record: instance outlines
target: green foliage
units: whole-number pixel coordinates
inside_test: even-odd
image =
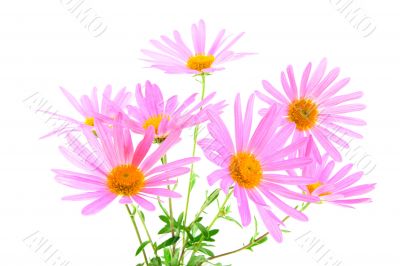
[[[201,255],[199,256],[192,256],[188,263],[187,262],[187,266],[199,266],[205,262],[207,261],[205,257],[206,256]]]
[[[137,256],[139,255],[146,246],[146,245],[150,243],[150,241],[146,241],[142,243],[137,250],[135,254]]]
[[[164,257],[164,264],[167,266],[179,266],[179,250],[176,251],[173,257],[169,248],[165,248],[163,249]]]
[[[159,250],[172,245],[176,243],[180,238],[179,236],[174,236],[176,237],[172,237],[163,242],[155,248],[158,250]]]

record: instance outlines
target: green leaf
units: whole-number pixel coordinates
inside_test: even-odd
[[[208,232],[210,238],[211,237],[215,235],[218,234],[219,230],[220,229],[213,229]]]
[[[258,229],[258,223],[255,215],[254,217],[255,231],[253,236],[255,239],[258,235],[259,234]]]
[[[189,188],[191,192],[193,188],[195,186],[196,180],[196,179],[200,176],[195,173],[192,173],[190,177],[190,183]]]
[[[211,257],[212,256],[214,256],[214,253],[210,250],[206,248],[202,247],[198,249],[200,250],[199,251]]]
[[[164,248],[163,253],[164,251],[164,254],[165,264],[168,265],[170,264],[172,258],[171,257],[171,253],[169,248]]]
[[[157,233],[160,234],[165,234],[171,232],[171,227],[168,225],[164,227]]]
[[[184,228],[185,232],[186,232],[188,237],[190,241],[193,241],[194,239],[193,235],[191,233],[189,228]]]
[[[172,237],[160,244],[157,248],[157,250],[159,250],[172,245],[176,243],[179,239],[179,237],[177,236],[173,237]]]
[[[162,215],[159,216],[160,220],[169,225],[170,225],[170,221],[169,217]]]
[[[206,200],[202,207],[202,209],[206,208],[208,206],[212,203],[218,198],[220,191],[220,189],[215,189],[211,194],[207,196]]]
[[[152,258],[149,263],[149,266],[162,266],[162,262],[160,258],[156,257],[154,258]]]
[[[251,245],[248,247],[247,248],[248,250],[253,251],[252,248],[254,247],[262,244],[268,240],[268,237],[266,236],[264,236],[259,239],[255,239],[253,236],[250,240]]]
[[[176,220],[176,224],[175,227],[178,233],[178,236],[183,225],[182,223],[183,221],[184,215],[183,211],[179,216],[177,222]]]
[[[146,246],[146,245],[150,243],[150,241],[146,241],[142,243],[137,250],[135,254],[135,256],[138,256]]]
[[[188,266],[198,266],[205,262],[206,262],[206,260],[205,256],[201,255],[202,256],[192,256],[189,261],[187,265]]]
[[[165,215],[166,216],[169,218],[169,213],[168,212],[162,204],[160,198],[158,198],[158,203],[160,207]]]
[[[229,216],[223,216],[225,217],[220,217],[226,220],[234,223],[239,226],[239,227],[243,229],[243,226],[239,223],[241,222],[239,222],[233,218]]]
[[[140,210],[138,210],[138,214],[141,220],[145,221],[145,217],[144,213]]]
[[[210,237],[209,236],[209,234],[207,228],[202,225],[203,224],[197,223],[196,224],[196,225],[201,232],[202,235],[206,238]]]

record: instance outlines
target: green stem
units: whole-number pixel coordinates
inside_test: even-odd
[[[144,229],[151,246],[152,246],[153,252],[154,250],[154,254],[157,258],[158,257],[157,252],[157,250],[152,239],[147,227],[143,216],[139,214],[139,217]],[[135,207],[133,206],[132,206],[133,208]]]
[[[244,246],[235,250],[217,255],[209,257],[207,260],[207,261],[222,257],[234,254],[246,249],[252,246],[254,242],[260,241],[260,240],[269,235],[269,232],[267,232],[265,233],[251,242]],[[302,212],[306,210],[310,205],[312,203],[307,203],[298,211]],[[282,220],[282,224],[283,223],[289,219],[290,217],[291,216],[287,216]],[[298,207],[299,206],[296,206],[296,210]]]
[[[228,201],[233,193],[233,189],[231,189],[227,195],[224,201],[220,207],[219,206],[218,212],[213,219],[207,228],[207,231],[210,231],[213,226],[218,219],[219,218],[221,217],[221,212],[224,212],[225,208],[226,205]],[[204,239],[204,235],[202,235],[202,236],[199,241],[200,242],[197,242],[192,252],[191,259],[199,249]]]
[[[194,164],[191,164],[189,177],[190,177],[188,186],[187,195],[184,214],[183,224],[183,228],[185,228],[186,227],[188,211],[190,201],[190,197],[192,188],[191,186],[192,184],[192,180],[194,173]],[[199,135],[199,126],[197,125],[194,130],[193,141],[192,156],[195,156],[196,152],[198,133]],[[201,100],[203,100],[205,96],[206,75],[207,74],[203,73],[201,75],[201,83],[202,89],[201,96]],[[181,256],[181,260],[183,260],[185,247],[183,245]],[[185,241],[186,235],[184,230],[183,233],[183,243],[186,243],[186,239]]]
[[[172,199],[170,198],[168,198],[169,213],[170,219],[170,225],[171,235],[173,239],[175,237],[174,220],[173,210]],[[166,164],[167,162],[167,155],[165,154],[161,159],[162,164]],[[172,248],[172,257],[175,253],[176,244],[174,244]],[[167,187],[170,191],[171,189],[170,185],[169,184]]]
[[[126,204],[125,206],[128,212],[130,217],[136,233],[137,237],[139,241],[139,242],[141,246],[143,242],[142,241],[139,230],[138,229],[135,219],[135,213],[131,212],[131,211],[128,205]],[[144,258],[146,266],[147,264],[148,266],[148,261],[146,253],[144,249],[142,251]]]

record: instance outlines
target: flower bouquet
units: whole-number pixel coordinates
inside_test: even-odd
[[[349,83],[349,78],[339,79],[339,67],[327,72],[327,62],[324,58],[315,69],[308,63],[298,82],[291,64],[281,75],[282,89],[262,80],[263,91],[255,91],[244,103],[239,93],[235,98],[233,109],[223,102],[214,101],[215,93],[207,94],[206,80],[224,69],[223,64],[253,54],[233,52],[232,48],[244,33],[231,37],[221,30],[207,50],[205,22],[201,20],[191,28],[194,49],[190,49],[176,30],[171,38],[163,35],[160,40],[150,40],[154,50],[142,50],[151,67],[169,74],[190,74],[201,84],[201,94],[196,93],[182,101],[176,95],[164,101],[163,90],[148,80],[144,85],[138,84],[134,93],[123,88],[114,95],[111,86],[106,86],[99,100],[97,89],[77,100],[65,88],[61,91],[80,115],[78,119],[57,114],[58,118],[67,121],[68,127],[51,132],[47,135],[64,134],[69,144],[60,148],[61,153],[80,170],[53,169],[57,182],[81,191],[64,197],[64,200],[89,202],[82,210],[82,215],[94,215],[116,201],[125,208],[137,237],[136,246],[131,255],[136,257],[139,265],[222,265],[223,257],[245,250],[251,250],[271,238],[278,242],[282,242],[286,219],[293,218],[304,222],[308,219],[304,212],[310,205],[326,203],[347,207],[371,201],[364,194],[374,189],[374,184],[358,184],[363,175],[361,171],[352,171],[352,164],[340,165],[341,151],[350,147],[344,136],[362,138],[352,127],[365,125],[364,121],[348,114],[363,110],[365,105],[351,102],[362,97],[362,91],[340,94],[341,90]],[[217,222],[235,222],[239,229],[250,225],[253,220],[258,230],[244,246],[239,239],[237,249],[216,254],[214,242],[224,231]],[[184,148],[179,159],[169,160],[167,155],[172,146],[179,146],[183,130],[193,130],[193,145],[190,152]],[[193,199],[192,192],[199,188],[195,181],[206,177],[210,188],[204,199]],[[206,176],[199,177],[196,173],[196,162],[207,159],[213,167]],[[162,227],[158,229],[146,226],[146,215],[152,215],[157,211]],[[257,113],[254,107],[256,100],[265,106]],[[200,137],[200,125],[207,129],[207,137]],[[223,116],[232,116],[233,125],[224,121]],[[176,208],[176,201],[184,201],[182,211]],[[286,200],[296,201],[298,205],[290,206]],[[277,211],[285,213],[286,217],[278,217]],[[262,221],[263,229],[257,225],[257,219]],[[194,201],[199,208],[195,210],[191,205]]]

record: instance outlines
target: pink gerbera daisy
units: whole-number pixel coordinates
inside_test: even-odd
[[[218,113],[222,112],[222,108],[224,107],[224,102],[220,102],[216,104],[208,104],[215,94],[214,92],[208,96],[203,100],[192,106],[191,106],[194,102],[197,94],[193,94],[189,97],[179,106],[177,95],[170,98],[165,102],[161,91],[158,86],[147,81],[145,85],[145,96],[142,92],[142,88],[139,83],[136,89],[136,106],[128,106],[128,112],[131,118],[132,118],[130,127],[137,131],[138,128],[139,133],[144,133],[151,125],[155,130],[155,142],[162,142],[169,134],[175,130],[180,130],[197,125],[207,120],[208,116],[204,111],[211,110]]]
[[[285,93],[285,96],[277,90],[267,81],[263,81],[264,89],[268,92],[269,97],[257,91],[259,98],[269,104],[276,104],[283,107],[285,111],[281,133],[288,138],[293,134],[293,142],[304,136],[312,136],[323,148],[331,157],[337,161],[341,161],[341,156],[335,145],[335,144],[348,149],[349,145],[344,139],[344,135],[355,138],[361,138],[361,135],[343,126],[343,124],[357,126],[366,124],[362,119],[347,116],[347,114],[365,109],[365,105],[361,104],[347,103],[349,101],[361,98],[363,94],[361,91],[354,92],[342,95],[336,95],[349,82],[350,78],[345,78],[336,82],[335,81],[339,74],[339,68],[335,68],[325,75],[327,63],[326,59],[323,59],[310,78],[311,67],[311,63],[308,64],[303,73],[299,86],[296,82],[292,67],[290,64],[287,69],[287,78],[283,71],[281,77],[282,86]],[[317,160],[321,159],[317,149],[313,149],[317,152]],[[259,112],[263,115],[267,110],[264,109]]]
[[[340,206],[351,207],[352,204],[366,203],[372,200],[369,198],[357,198],[357,196],[363,195],[374,189],[375,184],[366,184],[354,186],[363,176],[363,172],[361,171],[355,173],[349,174],[353,166],[351,163],[343,167],[333,175],[333,170],[335,167],[335,163],[333,160],[329,160],[328,154],[325,154],[322,158],[321,164],[316,159],[310,164],[305,166],[302,171],[303,175],[312,177],[313,182],[307,185],[301,185],[300,187],[307,195],[311,195],[319,198],[321,202],[329,202]],[[308,150],[307,153],[311,153]]]
[[[84,95],[80,98],[80,102],[65,89],[61,87],[61,91],[72,105],[79,113],[81,117],[77,119],[67,116],[61,115],[56,113],[52,114],[55,117],[66,122],[59,128],[48,134],[44,137],[56,134],[60,134],[69,133],[73,131],[79,131],[82,126],[93,127],[94,123],[96,117],[102,119],[100,120],[111,122],[117,114],[117,110],[113,106],[118,106],[122,109],[126,107],[131,97],[131,93],[124,88],[119,91],[113,99],[112,96],[112,88],[109,84],[105,89],[102,96],[100,104],[97,92],[97,87],[93,88],[91,95]]]
[[[220,179],[220,186],[226,194],[232,185],[237,202],[242,223],[245,227],[252,221],[249,206],[249,199],[254,203],[258,210],[266,227],[277,241],[282,241],[282,235],[279,227],[282,223],[280,219],[275,216],[265,198],[285,213],[299,220],[307,220],[307,216],[283,202],[277,195],[291,199],[303,201],[314,201],[313,197],[294,192],[281,185],[290,185],[309,184],[311,179],[301,176],[286,175],[283,171],[305,166],[312,161],[308,158],[283,159],[289,154],[306,144],[307,138],[301,138],[287,147],[283,147],[286,141],[285,136],[278,135],[276,131],[280,123],[279,116],[280,112],[274,104],[260,122],[251,136],[251,131],[254,95],[250,96],[243,121],[242,114],[240,96],[238,95],[235,102],[235,144],[234,144],[227,128],[221,118],[212,112],[208,112],[211,123],[207,124],[211,138],[200,139],[199,144],[207,158],[222,168],[215,171],[208,176],[208,181],[211,186]]]
[[[148,154],[154,138],[154,131],[151,127],[146,131],[142,140],[133,148],[130,130],[121,126],[121,116],[119,113],[110,130],[109,124],[104,125],[95,119],[95,127],[98,137],[95,136],[89,128],[85,127],[82,130],[89,144],[89,149],[71,137],[69,141],[69,149],[60,146],[61,153],[73,163],[85,171],[85,173],[75,172],[64,170],[53,170],[56,174],[56,180],[60,183],[86,192],[81,194],[64,197],[65,200],[92,200],[82,211],[83,215],[93,214],[98,212],[119,196],[121,204],[128,204],[134,202],[145,209],[154,211],[155,207],[148,199],[160,196],[169,197],[179,197],[179,194],[163,187],[176,183],[176,177],[188,173],[190,169],[185,166],[198,160],[198,158],[187,158],[157,166],[155,165],[171,146],[178,142],[180,132],[173,132],[153,153]]]
[[[195,24],[192,25],[192,35],[194,50],[189,49],[182,39],[180,34],[178,31],[174,31],[174,38],[173,40],[165,36],[161,36],[162,42],[155,40],[149,41],[159,50],[156,52],[144,49],[141,51],[150,58],[145,60],[153,64],[151,67],[160,69],[167,73],[177,74],[184,73],[195,74],[208,73],[224,69],[217,66],[226,62],[238,59],[251,53],[236,53],[230,50],[233,45],[243,36],[243,32],[238,35],[228,42],[229,37],[225,36],[225,30],[221,30],[216,37],[208,51],[206,49],[206,30],[204,21],[200,20],[197,25]]]

